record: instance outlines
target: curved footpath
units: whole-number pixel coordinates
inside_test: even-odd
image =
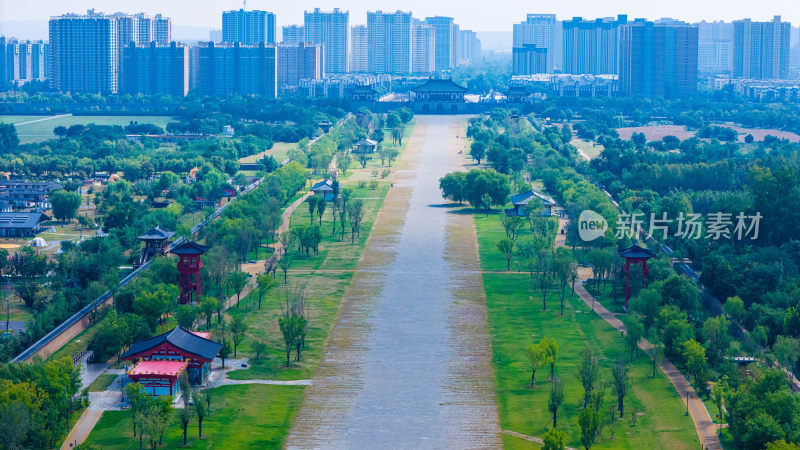
[[[61,447],[62,450],[67,450],[83,443],[88,437],[94,427],[100,419],[105,410],[114,409],[114,405],[108,402],[98,402],[99,397],[95,396],[109,392],[105,391],[100,393],[90,393],[90,404],[75,424]],[[253,275],[240,295],[242,299],[257,287],[257,274],[264,271],[264,260],[254,264],[241,265],[243,270]],[[307,192],[287,207],[282,216],[279,234],[289,229],[289,219],[296,208],[302,204],[311,193]],[[233,295],[226,300],[224,308],[228,309],[236,304],[237,296]],[[281,257],[280,243],[278,243],[273,257],[273,262],[277,262]],[[285,384],[270,380],[246,381],[258,384]],[[100,374],[96,374],[92,380],[84,380],[84,388]],[[238,382],[231,380],[228,384],[249,384],[245,382]]]
[[[693,387],[674,365],[665,358],[661,358],[658,365],[662,371],[673,385],[681,397],[685,399],[688,393],[688,408],[703,449],[710,450],[723,450],[717,435],[717,426],[712,421],[708,411],[703,403],[698,397]],[[624,328],[624,324],[617,317],[598,302],[593,302],[592,296],[588,293],[582,284],[586,278],[582,276],[581,282],[575,286],[575,293],[588,305],[594,308],[595,312],[607,322],[618,330]],[[643,339],[639,342],[639,347],[643,350],[648,351],[652,346],[647,340]],[[565,235],[558,233],[555,244],[557,246],[565,246]],[[567,228],[569,224],[569,219],[561,218],[559,229]]]

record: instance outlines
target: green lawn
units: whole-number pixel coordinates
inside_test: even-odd
[[[497,248],[497,242],[507,238],[502,223],[503,217],[505,217],[503,213],[496,211],[487,215],[481,212],[476,212],[474,218],[477,231],[480,238],[478,242],[482,269],[494,271],[505,271],[507,268],[507,262],[505,256]],[[511,259],[511,271],[529,271],[527,259],[523,258],[516,249]],[[521,242],[531,238],[532,234],[527,220],[523,217],[524,224],[520,231],[518,242]],[[557,218],[552,217],[543,219],[556,223]]]
[[[33,318],[34,316],[32,308],[28,308],[20,298],[14,292],[8,292],[7,295],[10,302],[9,306],[11,306],[7,312],[5,307],[0,307],[0,322],[5,321],[8,313],[8,320],[13,320],[27,321]]]
[[[275,142],[272,148],[263,152],[245,157],[238,160],[242,163],[255,163],[266,155],[272,155],[278,163],[283,162],[288,156],[288,151],[297,149],[297,143],[293,143]]]
[[[249,368],[228,372],[228,378],[241,380],[256,379],[293,380],[311,378],[315,368],[324,351],[326,337],[336,321],[340,305],[350,284],[353,274],[350,270],[357,268],[369,233],[388,192],[392,177],[381,180],[378,189],[360,188],[348,178],[359,170],[351,170],[342,179],[344,186],[355,190],[352,198],[362,198],[365,209],[365,217],[361,227],[361,235],[354,244],[350,243],[349,227],[343,242],[330,236],[332,221],[330,209],[324,215],[322,225],[323,237],[319,255],[306,256],[295,249],[289,250],[294,259],[288,277],[288,286],[293,289],[302,286],[306,295],[306,317],[310,320],[301,362],[292,361],[291,367],[285,367],[285,353],[282,335],[279,328],[280,303],[285,292],[282,272],[278,269],[277,276],[280,285],[262,298],[262,309],[258,310],[258,290],[241,299],[240,303],[227,311],[226,317],[243,316],[248,326],[247,337],[237,350],[238,357],[249,356],[251,364]],[[205,448],[277,448],[281,446],[290,428],[292,419],[303,398],[304,387],[241,385],[217,388],[216,413],[204,421],[204,431],[209,437],[203,440],[193,439],[191,446]],[[106,412],[87,442],[101,448],[127,448],[134,444],[128,412]],[[179,446],[181,435],[180,426],[171,426],[164,439],[167,447]],[[307,206],[301,205],[291,218],[292,225],[308,224],[310,220]],[[251,345],[257,340],[267,343],[267,351],[257,361]],[[196,420],[189,430],[196,437]],[[211,325],[216,326],[216,316]]]
[[[90,384],[88,388],[89,392],[98,392],[107,390],[108,388],[113,382],[116,379],[117,375],[111,374],[101,374],[95,381]]]
[[[568,434],[568,446],[581,448],[577,415],[582,405],[583,389],[576,375],[580,352],[587,345],[600,356],[602,379],[611,382],[611,365],[619,357],[625,354],[624,345],[617,330],[598,317],[577,297],[567,296],[564,316],[560,316],[558,293],[554,290],[548,294],[548,310],[543,312],[541,294],[524,276],[499,274],[483,274],[484,286],[487,297],[488,319],[497,389],[499,413],[502,428],[524,434],[541,437],[553,423],[548,408],[549,390],[548,369],[537,371],[537,388],[529,389],[530,366],[525,354],[526,347],[545,336],[555,337],[559,347],[556,374],[564,382],[565,400],[558,414],[560,429]],[[610,425],[606,425],[593,448],[664,449],[697,448],[698,439],[690,417],[686,417],[682,400],[667,379],[659,371],[656,377],[651,377],[651,362],[642,352],[630,367],[631,390],[626,400],[626,416],[615,424],[614,440],[611,440]],[[495,258],[499,253],[493,246],[505,234],[498,218],[494,221],[477,214],[475,220],[477,228],[483,269],[492,269],[506,261]],[[531,443],[512,436],[503,436],[504,445],[508,448],[538,448]],[[630,424],[630,407],[634,400],[641,404],[643,413],[634,427]],[[606,419],[616,399],[609,386],[603,405]]]
[[[51,355],[47,356],[46,359],[53,360],[66,356],[73,357],[83,350],[87,348],[89,342],[96,332],[96,327],[91,326],[80,333],[68,343],[63,346]]]
[[[253,364],[247,369],[231,371],[227,375],[233,379],[274,379],[283,380],[308,379],[312,377],[313,370],[323,353],[325,340],[335,320],[340,304],[352,277],[352,273],[317,273],[289,274],[288,281],[290,287],[302,286],[306,293],[306,312],[309,322],[309,329],[306,338],[306,347],[301,353],[303,359],[299,362],[293,362],[289,368],[285,367],[285,354],[283,338],[278,325],[278,318],[281,312],[279,302],[284,294],[284,289],[278,286],[262,298],[262,309],[257,311],[258,293],[254,291],[240,302],[240,306],[231,308],[227,313],[231,316],[243,315],[248,326],[248,337],[238,349],[239,356],[248,356]],[[256,362],[250,345],[257,339],[268,343],[267,352]],[[279,278],[282,287],[282,274]]]
[[[353,199],[360,199],[364,202],[365,213],[361,228],[361,235],[356,237],[355,243],[351,243],[349,226],[347,226],[344,239],[340,241],[340,234],[332,236],[333,219],[329,203],[323,217],[321,229],[323,236],[318,255],[306,255],[293,248],[289,252],[292,258],[288,280],[289,286],[302,286],[305,291],[310,328],[302,361],[286,369],[283,341],[278,325],[280,310],[279,300],[285,291],[279,286],[263,298],[261,311],[257,311],[258,293],[254,291],[241,301],[240,307],[229,310],[229,315],[243,314],[248,324],[248,340],[240,347],[241,354],[250,357],[252,363],[251,368],[229,372],[229,377],[235,379],[311,379],[315,367],[324,350],[324,343],[330,329],[334,325],[341,301],[345,294],[353,275],[351,271],[357,269],[370,232],[390,188],[392,176],[380,180],[378,188],[373,190],[368,186],[359,189],[357,182],[351,181],[351,176],[370,169],[356,168],[341,177],[342,186],[353,190]],[[309,225],[310,219],[307,204],[302,204],[297,208],[291,218],[290,226]],[[254,339],[264,340],[268,345],[267,353],[258,361],[253,361],[254,355],[250,347]],[[279,269],[276,275],[282,286],[283,274]],[[319,225],[319,215],[315,213],[314,223]]]
[[[333,217],[329,202],[323,217],[321,229],[323,237],[323,241],[319,249],[319,255],[308,256],[295,250],[292,254],[291,269],[355,269],[377,215],[381,208],[385,197],[388,193],[390,181],[381,180],[377,190],[372,190],[368,187],[360,188],[355,184],[346,181],[342,183],[342,187],[353,190],[353,199],[361,199],[365,213],[360,232],[360,237],[356,234],[355,243],[351,243],[351,231],[349,219],[345,223],[345,234],[342,240],[339,216],[336,219],[337,231],[336,236],[332,236]],[[290,223],[292,227],[310,224],[309,210],[306,203],[296,209],[292,216]],[[319,225],[319,214],[315,212],[314,224]]]
[[[304,386],[239,385],[216,388],[212,401],[212,414],[203,419],[203,438],[198,438],[198,422],[195,414],[188,428],[190,446],[194,448],[209,449],[221,448],[230,449],[281,448],[288,433],[291,418],[302,402]],[[139,439],[133,437],[130,410],[105,412],[86,442],[88,446],[106,449],[124,449],[137,448]],[[172,422],[164,436],[164,448],[176,448],[182,446],[182,428],[176,414],[176,420]]]
[[[589,159],[593,159],[597,158],[604,149],[602,145],[597,143],[593,141],[588,141],[581,139],[575,139],[571,140],[570,144],[583,151]]]
[[[20,123],[36,121],[17,126],[17,132],[21,143],[38,142],[56,138],[52,130],[58,126],[69,127],[76,124],[119,125],[123,126],[127,125],[132,121],[142,123],[150,123],[163,128],[175,118],[168,116],[65,116],[61,117],[53,116],[22,116],[6,115],[0,117],[0,122],[20,124]]]
[[[55,116],[31,115],[32,116],[24,115],[0,115],[0,123],[8,123],[15,124],[33,121],[44,119],[48,119]]]

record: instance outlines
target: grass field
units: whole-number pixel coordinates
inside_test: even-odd
[[[251,339],[242,346],[242,354],[251,358],[255,355],[249,350],[253,338],[263,340],[268,344],[267,354],[258,361],[254,361],[250,368],[230,372],[228,377],[236,379],[303,379],[312,377],[314,367],[324,351],[324,341],[335,320],[342,299],[353,275],[351,271],[357,268],[369,234],[390,188],[391,177],[380,180],[378,189],[372,190],[368,187],[359,188],[358,183],[351,180],[362,172],[371,172],[372,167],[350,169],[341,179],[342,187],[353,189],[353,199],[362,199],[365,212],[360,234],[352,244],[350,229],[347,225],[344,240],[339,233],[332,237],[333,222],[330,204],[323,215],[321,230],[323,236],[318,255],[307,255],[294,248],[289,251],[292,261],[288,278],[288,286],[293,287],[301,286],[305,290],[310,328],[302,361],[286,369],[282,337],[278,325],[280,310],[279,301],[285,290],[279,287],[271,292],[262,301],[262,310],[257,311],[258,293],[254,292],[241,301],[240,307],[229,310],[230,315],[244,314],[249,328],[248,334]],[[296,209],[290,220],[290,226],[307,225],[311,222],[308,209],[304,203]],[[283,275],[279,269],[276,276],[282,287]],[[314,224],[320,224],[319,215],[315,213]]]
[[[537,388],[527,388],[530,381],[530,365],[525,354],[526,347],[545,336],[554,337],[559,347],[556,374],[564,382],[565,402],[559,410],[559,429],[567,433],[569,446],[580,448],[580,429],[576,416],[582,406],[583,389],[576,375],[580,352],[588,345],[600,358],[602,379],[611,382],[611,364],[626,352],[618,331],[593,314],[579,298],[568,295],[565,305],[565,316],[560,316],[558,296],[554,289],[548,296],[548,311],[543,311],[541,295],[526,277],[513,274],[483,274],[487,300],[488,318],[501,426],[505,430],[541,437],[552,424],[552,415],[548,410],[549,388],[547,368],[537,371]],[[610,425],[606,425],[593,448],[666,449],[697,448],[698,440],[691,419],[685,416],[682,400],[667,379],[659,372],[656,377],[651,377],[651,362],[643,353],[630,366],[631,389],[626,401],[626,416],[615,423],[613,441]],[[498,218],[494,223],[480,215],[475,216],[483,269],[491,268],[506,261],[498,261],[495,243],[504,232]],[[537,448],[532,443],[504,434],[504,443],[507,448]],[[631,423],[630,412],[633,401],[641,403],[643,413],[634,427]],[[606,419],[616,399],[610,387],[606,392],[603,409]]]
[[[294,258],[288,277],[287,286],[291,289],[302,287],[307,297],[305,313],[309,323],[301,362],[293,362],[287,369],[283,339],[279,327],[280,303],[285,292],[282,272],[278,269],[277,276],[280,285],[267,293],[262,300],[262,308],[258,310],[258,291],[251,292],[225,314],[228,319],[241,315],[248,325],[247,338],[237,349],[238,357],[250,357],[250,368],[228,372],[228,378],[241,380],[254,379],[293,380],[310,378],[325,349],[325,340],[336,321],[340,305],[354,274],[349,270],[357,268],[367,237],[389,188],[391,177],[381,181],[381,185],[376,191],[355,186],[348,179],[359,171],[351,169],[342,179],[344,187],[354,187],[354,198],[364,198],[365,216],[361,230],[361,236],[351,245],[349,231],[343,241],[331,237],[331,213],[329,208],[323,217],[323,240],[320,246],[320,254],[315,256],[300,255],[295,248],[290,251]],[[204,439],[198,439],[196,419],[190,427],[191,446],[202,448],[280,448],[290,428],[292,419],[303,399],[304,386],[239,385],[218,387],[213,406],[214,414],[204,420]],[[128,411],[105,412],[88,440],[88,444],[102,448],[129,448],[135,443]],[[180,446],[182,437],[181,427],[172,425],[164,438],[165,445],[170,448]],[[291,218],[291,224],[308,224],[310,219],[307,207],[302,204]],[[259,360],[255,360],[251,344],[257,340],[265,342],[268,348]]]
[[[305,387],[298,386],[240,385],[216,387],[211,406],[212,413],[203,419],[203,438],[199,438],[197,416],[193,416],[188,428],[190,444],[191,448],[210,449],[220,448],[231,449],[281,448],[289,430],[290,420],[301,403]],[[130,409],[123,411],[106,411],[101,418],[87,441],[87,445],[105,449],[129,449],[138,447],[138,438],[133,437]],[[172,422],[164,435],[164,448],[173,448],[182,447],[182,428],[177,418]]]
[[[70,115],[58,116],[30,116],[0,115],[0,123],[16,123],[17,132],[21,143],[27,143],[38,142],[56,138],[52,130],[59,125],[67,127],[78,124],[115,125],[127,125],[132,121],[142,123],[150,123],[162,127],[175,119],[169,116],[74,116]]]
[[[475,213],[474,218],[477,231],[480,238],[478,242],[479,246],[481,268],[484,270],[499,271],[503,271],[507,270],[507,262],[504,254],[499,251],[496,244],[507,237],[502,224],[503,214],[496,210],[488,215],[481,212]],[[528,271],[528,261],[524,258],[515,250],[510,266],[512,271]],[[524,223],[519,233],[518,243],[524,241],[532,236],[527,220],[523,217]],[[547,218],[546,220],[551,221],[555,224],[556,218]]]
[[[239,159],[239,163],[255,163],[266,155],[272,155],[278,163],[283,162],[288,156],[289,151],[297,149],[297,144],[293,143],[275,142],[272,148],[263,152],[262,152]]]
[[[574,138],[570,143],[571,144],[583,152],[590,160],[597,158],[604,149],[602,145],[598,144],[593,141],[588,141],[581,139]]]
[[[116,379],[117,375],[111,374],[102,374],[93,382],[89,385],[88,390],[90,392],[96,392],[105,391],[113,382]]]

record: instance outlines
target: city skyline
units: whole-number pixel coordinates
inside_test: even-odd
[[[556,14],[561,21],[577,16],[587,18],[610,17],[625,13],[631,18],[646,18],[650,20],[669,17],[690,22],[722,20],[729,21],[746,18],[759,21],[771,19],[775,15],[780,15],[795,26],[800,23],[800,9],[793,0],[767,0],[754,4],[727,4],[721,9],[719,5],[679,0],[664,4],[648,4],[619,0],[598,3],[583,1],[569,1],[559,3],[558,7],[525,5],[508,0],[492,3],[492,15],[487,15],[471,5],[456,3],[438,3],[434,5],[420,0],[413,0],[402,2],[367,2],[331,0],[305,4],[276,4],[260,0],[251,0],[247,5],[248,10],[260,9],[275,13],[278,27],[303,23],[303,12],[318,7],[323,10],[338,8],[350,12],[351,25],[366,24],[367,11],[394,11],[399,9],[412,12],[415,17],[428,17],[440,15],[454,17],[463,28],[481,32],[511,31],[511,24],[517,23],[530,13],[545,14]],[[14,22],[45,22],[52,16],[73,12],[79,13],[91,8],[107,13],[121,12],[130,13],[146,10],[172,17],[175,26],[192,27],[222,28],[222,11],[243,8],[243,2],[227,0],[201,7],[182,0],[167,3],[150,0],[142,0],[134,6],[127,2],[111,1],[99,3],[93,0],[75,0],[67,3],[54,0],[37,0],[30,2],[4,2],[0,7],[0,34],[8,34],[6,28],[15,30]],[[19,36],[26,39],[38,36]]]

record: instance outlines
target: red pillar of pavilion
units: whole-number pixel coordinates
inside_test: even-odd
[[[623,249],[618,252],[626,261],[624,266],[625,278],[625,308],[627,311],[630,294],[630,268],[631,264],[642,264],[643,284],[643,288],[646,284],[649,269],[647,260],[656,256],[654,252],[637,244],[635,244],[627,248]]]
[[[180,290],[179,299],[179,304],[196,304],[200,302],[201,288],[201,271],[203,264],[201,256],[208,251],[208,247],[187,240],[170,251],[170,253],[178,255],[179,259],[177,266],[179,274],[179,286]]]

